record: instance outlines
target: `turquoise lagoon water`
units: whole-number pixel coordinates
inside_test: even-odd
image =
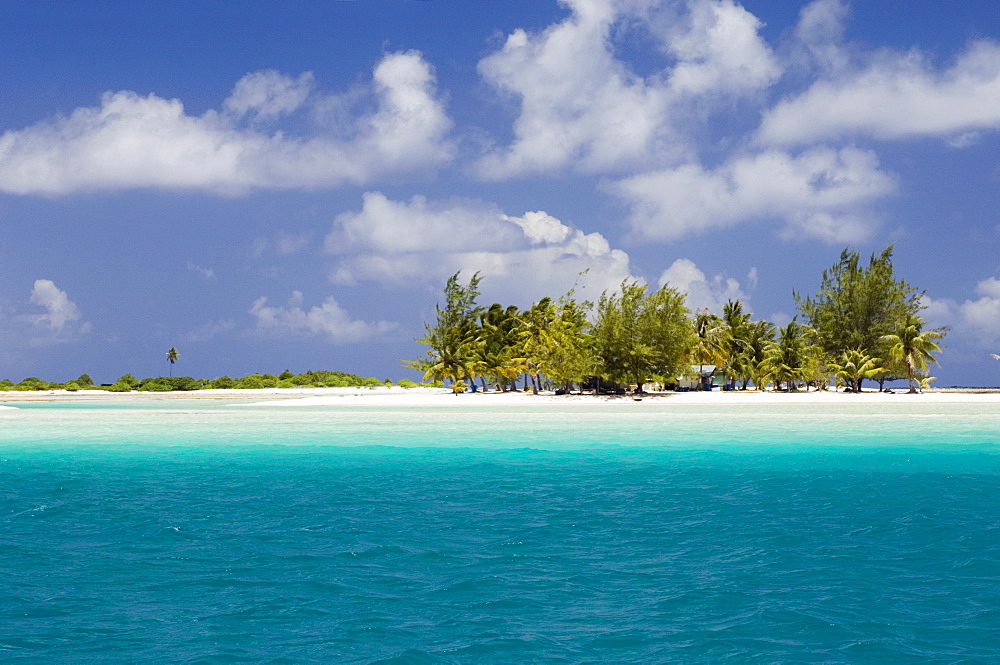
[[[1000,663],[1000,409],[997,405],[875,404],[686,406],[650,404],[500,408],[259,407],[219,402],[169,402],[28,404],[0,414],[0,662],[23,663]]]

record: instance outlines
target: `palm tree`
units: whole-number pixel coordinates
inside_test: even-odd
[[[179,352],[175,347],[171,347],[166,354],[168,360],[170,365],[170,375],[172,378],[172,369],[173,365],[179,358]]]
[[[726,364],[725,368],[727,383],[731,390],[735,388],[735,384],[738,379],[744,379],[747,375],[744,352],[748,347],[747,337],[751,326],[750,320],[751,314],[743,312],[743,306],[740,300],[728,300],[723,307],[723,313],[721,319],[723,323],[723,342],[726,349]]]
[[[433,343],[431,350],[427,351],[427,358],[410,361],[408,366],[423,372],[425,380],[430,379],[451,381],[451,388],[456,396],[467,387],[463,380],[472,374],[477,364],[475,349],[468,343],[452,338]]]
[[[532,381],[533,394],[537,394],[541,386],[541,377],[549,371],[550,360],[557,343],[553,333],[558,315],[556,308],[550,297],[545,297],[533,305],[522,317],[522,343],[521,350],[525,359],[527,373]]]
[[[757,389],[763,390],[767,383],[768,376],[766,359],[769,348],[775,338],[776,330],[774,324],[764,320],[758,320],[746,325],[744,341],[737,355],[736,366],[739,374],[741,374],[742,390],[746,390],[751,380]]]
[[[486,390],[485,379],[487,374],[500,391],[507,392],[510,382],[520,376],[526,367],[524,358],[520,357],[520,335],[522,326],[517,307],[512,305],[505,308],[500,303],[495,303],[480,314],[480,333],[477,343],[477,350],[483,373],[484,391]]]
[[[725,363],[728,355],[727,328],[724,322],[716,315],[709,313],[707,309],[703,309],[696,312],[693,322],[696,335],[694,348],[692,354],[693,360],[699,364],[699,379],[705,386],[704,365],[708,364],[717,367]]]
[[[862,392],[861,387],[864,379],[873,377],[884,370],[880,359],[871,356],[858,349],[852,349],[844,352],[837,361],[833,364],[833,368],[836,372],[836,377],[846,385],[850,392]]]
[[[923,319],[909,313],[895,333],[883,336],[882,340],[890,345],[889,353],[892,358],[905,363],[910,387],[909,393],[917,393],[919,386],[917,375],[927,370],[929,363],[937,363],[933,354],[941,351],[940,347],[934,342],[944,336],[942,332],[937,330],[922,331]]]
[[[806,335],[809,328],[797,323],[794,319],[785,327],[780,329],[778,339],[770,344],[764,363],[767,374],[776,382],[776,388],[780,388],[780,382],[786,382],[786,392],[792,392],[796,390],[796,381],[804,379],[812,350]]]

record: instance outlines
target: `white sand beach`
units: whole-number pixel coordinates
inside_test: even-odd
[[[859,394],[828,391],[773,392],[749,391],[713,391],[650,393],[635,398],[631,396],[557,395],[546,393],[536,395],[520,392],[479,392],[454,395],[447,389],[421,388],[377,387],[373,388],[314,388],[113,393],[99,390],[75,391],[0,391],[0,408],[11,408],[20,403],[59,402],[197,400],[234,401],[248,406],[315,407],[332,406],[471,407],[541,405],[591,406],[631,404],[638,408],[651,405],[802,404],[891,403],[958,404],[1000,404],[1000,389],[964,389],[936,390],[912,395],[900,389],[888,394],[873,390]]]

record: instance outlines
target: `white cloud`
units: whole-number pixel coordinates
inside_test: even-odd
[[[670,88],[675,92],[698,95],[722,92],[734,94],[766,88],[776,81],[782,70],[770,48],[758,33],[763,23],[732,0],[720,0],[711,2],[690,2],[690,18],[682,29],[672,28],[669,32],[668,51],[679,61],[669,75]]]
[[[950,321],[962,335],[971,338],[978,345],[995,347],[1000,345],[1000,280],[995,277],[990,277],[978,283],[975,290],[979,298],[969,299],[958,305],[951,303],[953,312],[957,312],[957,322],[954,316]]]
[[[377,192],[365,194],[361,211],[339,215],[325,244],[329,253],[343,256],[330,275],[335,283],[348,284],[370,279],[390,287],[437,286],[448,276],[461,269],[469,274],[479,271],[484,277],[483,288],[492,296],[525,304],[546,295],[557,296],[571,288],[580,272],[589,271],[580,281],[588,291],[584,297],[595,297],[604,289],[617,287],[629,274],[629,258],[625,252],[611,248],[607,240],[598,233],[587,234],[539,210],[517,217],[506,215],[493,204],[467,200],[432,202],[418,195],[407,202],[394,201]]]
[[[975,288],[975,296],[960,302],[950,299],[933,299],[924,295],[920,303],[926,307],[921,313],[931,327],[947,326],[952,329],[947,338],[949,346],[960,346],[960,352],[968,353],[970,349],[980,352],[984,350],[1000,354],[1000,278],[990,277],[979,282]]]
[[[486,157],[479,165],[479,173],[486,178],[504,178],[524,173],[558,170],[572,163],[582,171],[602,171],[641,158],[656,135],[666,108],[663,94],[629,71],[610,51],[609,31],[615,17],[609,2],[577,2],[567,2],[573,12],[569,18],[535,36],[519,29],[510,34],[501,50],[486,57],[479,64],[479,73],[492,86],[519,99],[522,108],[514,126],[515,139],[510,146]]]
[[[749,297],[743,292],[740,283],[735,279],[718,274],[709,279],[690,259],[678,259],[660,276],[658,284],[662,287],[665,283],[687,294],[686,303],[690,310],[706,309],[715,314],[721,314],[723,307],[728,300],[739,300],[748,305]],[[747,278],[752,281],[756,281],[756,267]]]
[[[849,6],[841,0],[814,0],[800,11],[798,23],[794,31],[794,44],[805,52],[805,57],[801,58],[804,62],[796,63],[808,67],[814,64],[825,70],[840,70],[848,64],[849,58],[842,45],[846,19],[849,13]]]
[[[279,131],[269,135],[237,123],[242,115],[273,118],[299,108],[313,85],[309,76],[292,79],[273,72],[254,73],[241,80],[226,104],[227,114],[210,111],[199,117],[187,115],[180,101],[126,91],[104,94],[99,107],[79,108],[68,115],[0,135],[0,192],[54,195],[77,191],[140,188],[194,189],[233,194],[256,188],[315,188],[367,182],[377,176],[392,173],[419,173],[451,160],[454,148],[446,137],[452,125],[436,95],[433,71],[417,52],[388,53],[374,70],[372,92],[378,105],[374,112],[354,119],[351,128],[299,137]]]
[[[815,237],[831,242],[854,242],[865,238],[874,222],[866,216],[864,206],[895,190],[895,179],[878,168],[878,161],[874,153],[853,148],[836,149],[820,147],[795,155],[773,150],[735,158],[711,172],[696,164],[629,177],[609,187],[631,207],[630,221],[634,232],[645,239],[670,240],[716,228],[727,228],[749,220],[777,219],[784,221],[784,234]]]
[[[531,244],[555,244],[564,242],[570,234],[571,229],[558,220],[545,212],[537,211],[525,213],[522,217],[501,216],[506,221],[510,221],[520,227],[525,236]]]
[[[835,72],[818,80],[801,95],[787,99],[765,113],[757,138],[761,143],[771,145],[793,145],[844,137],[869,136],[881,139],[897,139],[915,136],[940,136],[945,138],[976,131],[1000,129],[1000,44],[985,40],[972,43],[949,68],[936,68],[928,56],[916,51],[905,52],[879,51],[869,56],[870,63],[858,71],[842,63]],[[827,53],[836,51],[831,45],[827,45]]]
[[[642,0],[563,0],[572,12],[568,18],[535,35],[519,29],[509,34],[502,48],[479,62],[480,76],[496,89],[514,98],[520,106],[512,143],[485,156],[478,165],[481,177],[497,179],[569,168],[587,173],[618,171],[640,164],[670,164],[691,156],[692,143],[679,126],[691,122],[692,114],[700,120],[704,110],[695,102],[701,98],[744,94],[769,86],[781,71],[767,44],[759,36],[760,21],[730,0],[691,0],[681,12],[666,11],[671,20],[657,21],[655,8]],[[615,54],[614,29],[625,24],[650,34],[675,63],[647,77],[640,76]]]
[[[327,297],[322,304],[306,310],[302,308],[304,298],[302,292],[294,291],[286,306],[280,307],[267,306],[267,297],[258,298],[252,305],[250,312],[256,319],[256,326],[258,330],[278,335],[294,335],[323,336],[336,345],[363,342],[382,336],[396,328],[396,323],[384,321],[372,322],[351,319],[347,311],[341,307],[333,297]]]
[[[30,298],[30,302],[45,309],[45,314],[26,315],[25,319],[37,326],[45,327],[53,331],[60,332],[64,330],[69,323],[81,320],[82,315],[77,305],[70,300],[66,292],[58,288],[52,280],[40,279],[34,282],[33,288]]]
[[[293,112],[301,107],[316,85],[311,71],[303,73],[296,79],[273,70],[264,70],[247,74],[238,82],[224,104],[225,110],[238,116],[249,114],[261,119],[273,118]]]
[[[433,253],[448,253],[462,251],[508,250],[517,247],[523,236],[516,224],[498,224],[502,214],[496,206],[476,201],[463,200],[439,202],[430,202],[423,196],[415,196],[407,203],[390,200],[381,192],[370,192],[363,195],[363,205],[360,213],[348,212],[336,217],[333,232],[326,239],[325,245],[328,252],[338,254],[362,250],[380,254]]]

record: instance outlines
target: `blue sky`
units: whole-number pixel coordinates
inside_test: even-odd
[[[811,294],[845,245],[869,255],[894,242],[897,273],[924,291],[930,324],[951,326],[937,385],[1000,385],[1000,294],[1000,9],[994,0],[957,3],[887,0],[876,3],[701,0],[506,0],[502,2],[357,0],[353,2],[0,3],[5,46],[0,75],[0,378],[67,380],[85,372],[105,383],[128,371],[140,377],[166,374],[166,349],[180,349],[178,372],[202,377],[331,368],[392,379],[411,376],[398,361],[423,353],[417,343],[447,277],[459,269],[483,274],[483,300],[522,305],[565,292],[585,269],[582,296],[593,299],[628,277],[687,290],[690,306],[717,310],[727,298],[741,297],[757,317],[785,324],[795,312],[792,290]]]

